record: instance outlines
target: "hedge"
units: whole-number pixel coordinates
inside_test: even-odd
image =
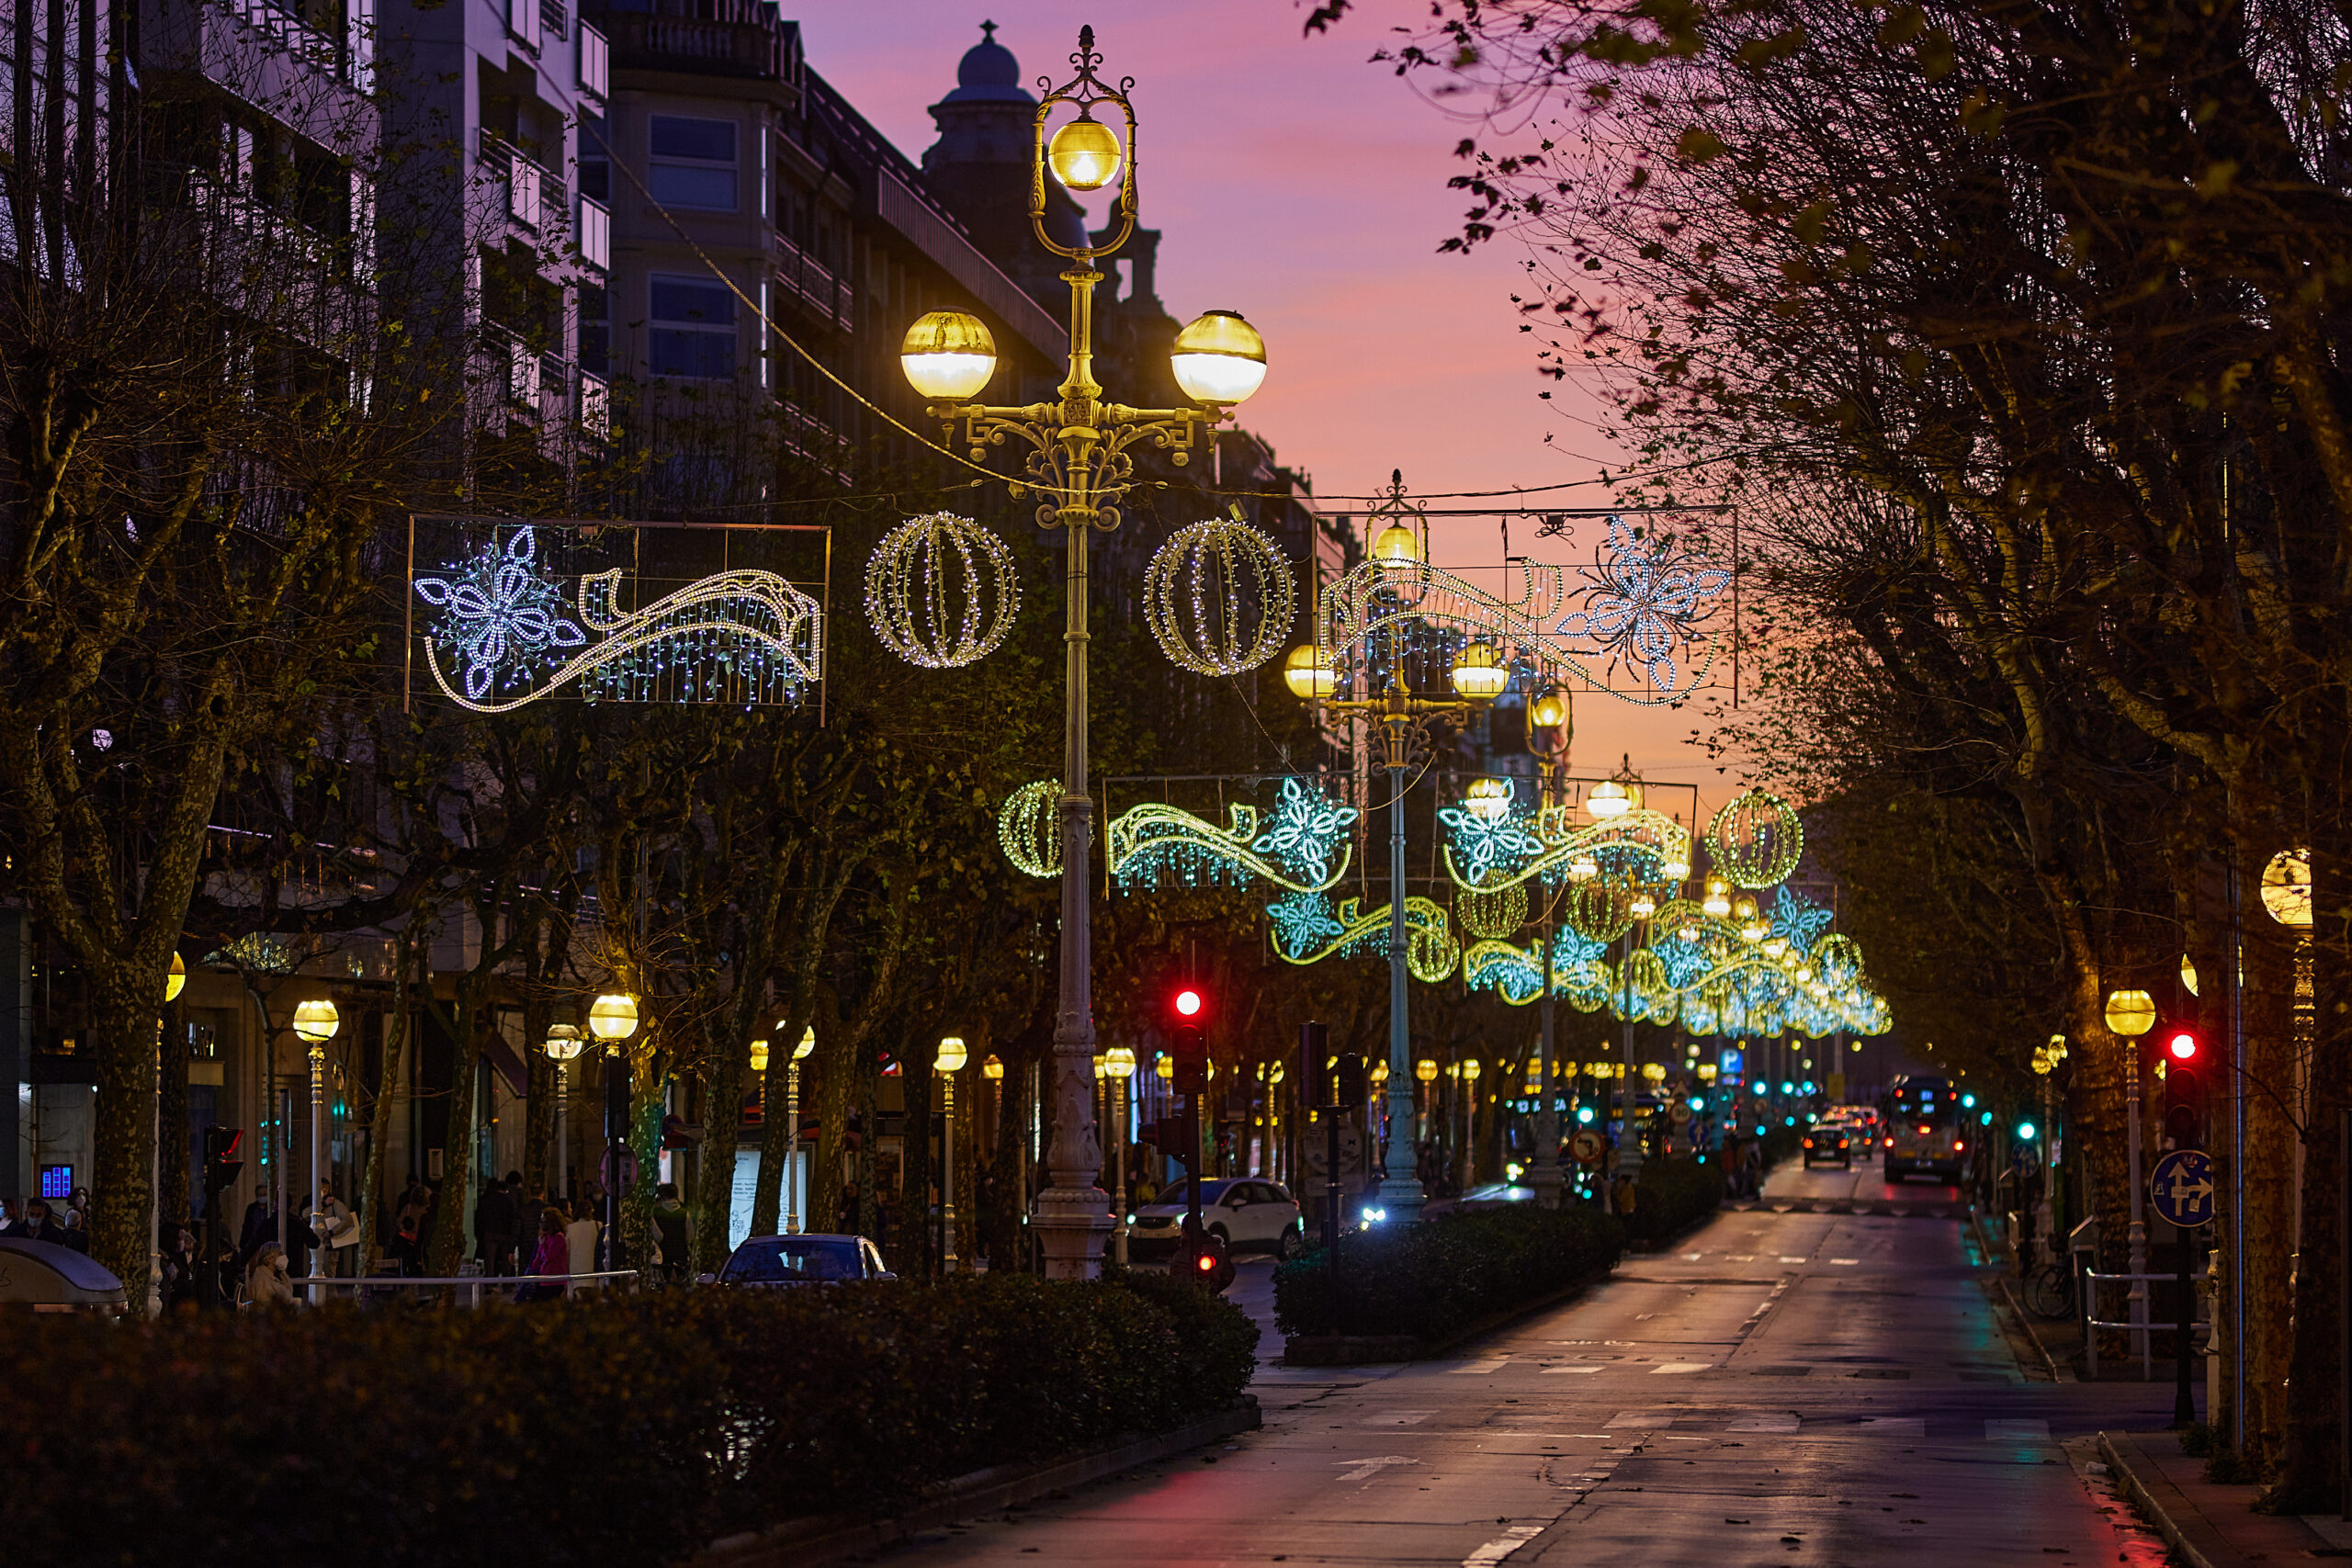
[[[1713,1160],[1652,1157],[1642,1166],[1634,1190],[1632,1212],[1623,1216],[1629,1239],[1651,1242],[1667,1240],[1715,1211],[1723,1200],[1725,1181],[1724,1167]]]
[[[15,1496],[6,1529],[14,1561],[64,1565],[200,1562],[665,1563],[720,1537],[808,1514],[887,1510],[974,1468],[1073,1451],[1121,1434],[1169,1429],[1239,1396],[1251,1374],[1256,1328],[1239,1310],[1184,1281],[1141,1276],[1080,1286],[992,1275],[939,1282],[769,1292],[713,1290],[458,1311],[354,1311],[207,1315],[141,1325],[53,1316],[13,1318],[0,1359],[0,1448]]]
[[[1410,1336],[1430,1341],[1537,1298],[1608,1274],[1623,1250],[1623,1229],[1615,1219],[1589,1206],[1548,1210],[1529,1205],[1364,1233],[1343,1240],[1337,1299],[1320,1250],[1275,1268],[1275,1324],[1287,1336]]]

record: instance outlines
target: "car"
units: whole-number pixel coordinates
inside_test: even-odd
[[[1845,1168],[1851,1169],[1853,1133],[1841,1123],[1822,1122],[1807,1129],[1803,1140],[1803,1159],[1804,1168],[1811,1168],[1817,1163],[1836,1162]]]
[[[1284,1259],[1298,1256],[1306,1242],[1299,1204],[1282,1185],[1256,1179],[1203,1179],[1200,1197],[1204,1230],[1225,1238],[1229,1251],[1269,1251]],[[1151,1259],[1172,1254],[1182,1238],[1182,1223],[1186,1211],[1186,1185],[1181,1180],[1171,1183],[1155,1202],[1135,1209],[1129,1224],[1129,1254],[1132,1258]]]
[[[721,1286],[762,1288],[893,1280],[898,1277],[886,1267],[875,1243],[858,1235],[801,1234],[749,1237],[732,1251],[717,1274],[703,1277],[704,1282]]]

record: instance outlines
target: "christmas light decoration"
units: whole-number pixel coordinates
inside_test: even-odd
[[[1816,904],[1784,886],[1777,890],[1770,919],[1770,929],[1774,936],[1784,940],[1800,953],[1811,952],[1818,934],[1832,922],[1834,916],[1831,910]]]
[[[1589,637],[1604,650],[1612,663],[1641,665],[1653,690],[1668,697],[1678,693],[1680,671],[1673,655],[1692,641],[1694,625],[1704,618],[1708,603],[1721,594],[1731,581],[1728,570],[1693,567],[1666,538],[1650,545],[1620,516],[1608,518],[1610,555],[1595,568],[1579,569],[1590,586],[1581,591],[1585,607],[1561,617],[1555,629],[1559,635]]]
[[[1340,901],[1335,912],[1319,893],[1302,893],[1267,908],[1272,945],[1278,957],[1303,966],[1333,956],[1347,957],[1386,950],[1390,910],[1385,904],[1366,913],[1356,897]],[[1432,985],[1451,976],[1461,956],[1461,948],[1453,936],[1445,908],[1429,899],[1413,895],[1406,900],[1408,969],[1415,979]]]
[[[1804,828],[1796,811],[1782,799],[1758,787],[1747,791],[1720,809],[1711,820],[1705,836],[1713,870],[1737,886],[1758,890],[1780,883],[1795,869],[1804,848]]]
[[[501,536],[494,531],[478,554],[412,582],[418,598],[445,612],[424,632],[426,670],[446,696],[474,712],[504,713],[574,685],[590,701],[796,703],[822,673],[823,615],[820,604],[776,573],[739,569],[705,577],[633,613],[618,608],[622,570],[617,568],[581,577],[570,616],[560,586],[538,570],[537,529],[524,525]]]
[[[1204,675],[1236,675],[1263,663],[1279,651],[1295,617],[1295,586],[1289,563],[1269,537],[1242,519],[1238,506],[1231,517],[1197,523],[1176,533],[1156,552],[1145,574],[1144,603],[1147,622],[1164,652],[1178,666]]]
[[[1514,883],[1496,891],[1457,889],[1454,898],[1454,913],[1466,931],[1478,938],[1499,940],[1510,938],[1527,919],[1530,906],[1524,883]]]
[[[877,546],[867,565],[865,606],[869,621],[880,640],[894,652],[919,667],[949,668],[971,664],[998,647],[1011,629],[1020,607],[1019,571],[1009,546],[971,518],[942,511],[915,517],[892,529]]]
[[[1170,882],[1179,886],[1245,886],[1254,877],[1295,892],[1319,892],[1334,885],[1346,873],[1353,845],[1346,831],[1359,815],[1303,779],[1284,778],[1272,817],[1262,823],[1256,806],[1239,802],[1227,807],[1231,827],[1225,830],[1177,807],[1156,802],[1134,807],[1111,823],[1110,874],[1125,889],[1150,889]]]
[[[1060,779],[1030,782],[1015,790],[1005,801],[999,813],[1000,842],[1011,863],[1023,874],[1041,878],[1052,878],[1060,875],[1062,854],[1058,812],[1062,790]]]
[[[1437,816],[1449,830],[1446,862],[1460,884],[1474,887],[1483,886],[1499,867],[1507,874],[1544,850],[1544,841],[1532,832],[1533,814],[1513,811],[1513,782],[1508,778],[1478,781],[1500,789],[1472,797],[1464,806],[1441,808]]]

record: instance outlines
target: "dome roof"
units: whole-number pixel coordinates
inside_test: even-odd
[[[958,85],[943,101],[949,103],[999,102],[1034,105],[1035,99],[1020,87],[1020,69],[1014,54],[993,39],[996,25],[991,21],[981,24],[984,39],[963,55],[957,70]]]

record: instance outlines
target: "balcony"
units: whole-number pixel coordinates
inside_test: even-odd
[[[851,286],[779,231],[775,237],[778,251],[776,279],[786,301],[798,303],[819,321],[847,333],[852,328],[854,297]]]
[[[506,29],[509,35],[535,56],[539,51],[540,0],[506,0]]]
[[[608,33],[613,62],[622,68],[780,82],[792,80],[792,34],[786,27],[761,17],[761,11],[769,7],[716,0],[717,17],[658,15],[634,11],[609,11],[601,16],[597,24]]]
[[[479,161],[484,172],[503,183],[504,193],[503,208],[506,217],[537,235],[551,236],[562,233],[569,217],[569,192],[566,183],[487,129],[481,131]]]

